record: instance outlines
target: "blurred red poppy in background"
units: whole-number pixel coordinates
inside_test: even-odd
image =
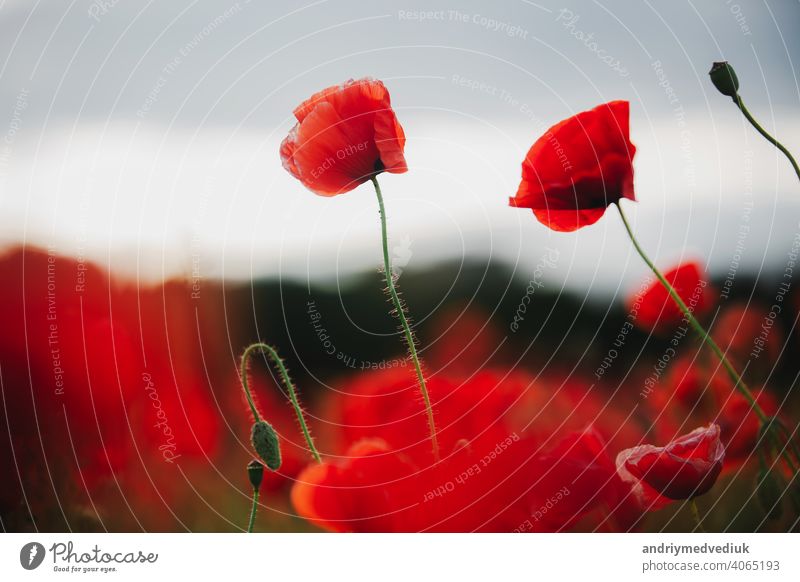
[[[317,195],[332,196],[347,192],[381,172],[402,173],[408,171],[404,155],[405,135],[391,106],[389,92],[381,81],[365,78],[330,87],[315,94],[295,109],[294,114],[298,122],[281,144],[280,153],[284,168]]]
[[[669,440],[692,424],[712,421],[720,427],[720,438],[725,448],[724,471],[731,471],[750,459],[757,444],[761,422],[749,403],[734,387],[733,381],[714,355],[702,348],[699,353],[680,357],[673,362],[665,376],[663,389],[656,389],[649,396],[647,402],[649,415],[652,419],[656,438]],[[752,390],[756,401],[769,417],[778,413],[776,396],[766,388]]]
[[[426,362],[432,369],[446,371],[450,373],[476,371],[491,365],[492,361],[502,352],[501,348],[502,344],[501,335],[497,329],[490,313],[474,306],[466,307],[460,304],[444,307],[436,315],[432,325],[435,332],[430,341],[426,342]]]
[[[341,427],[340,458],[311,466],[299,475],[291,496],[299,515],[331,531],[555,531],[563,529],[627,529],[642,514],[629,485],[620,480],[608,450],[607,435],[637,443],[639,431],[622,428],[624,418],[596,403],[588,391],[569,388],[553,392],[523,373],[496,370],[480,372],[468,378],[432,376],[428,385],[437,419],[442,460],[434,464],[428,444],[424,410],[413,392],[413,377],[408,370],[397,369],[359,376],[325,405],[328,410],[340,410],[336,425]]]
[[[666,385],[673,389],[673,393],[676,400],[674,404],[690,410],[697,405],[701,404],[705,397],[713,395],[710,384],[718,378],[724,383],[727,376],[727,372],[715,375],[710,379],[709,374],[705,373],[705,354],[701,353],[696,355],[684,356],[676,359],[671,365],[666,377]],[[673,404],[670,399],[659,403],[666,407]]]
[[[716,423],[720,426],[721,438],[726,450],[726,468],[729,460],[747,460],[753,452],[758,442],[761,426],[761,422],[747,399],[738,392],[732,390],[733,382],[728,382],[730,389],[724,394],[719,394],[720,409],[715,419]],[[775,397],[765,389],[753,390],[753,396],[758,404],[767,416],[774,416],[778,409]]]
[[[750,376],[756,375],[764,378],[769,377],[785,345],[785,335],[781,322],[761,304],[752,301],[747,303],[737,302],[727,306],[719,315],[712,331],[714,339],[732,361],[743,364],[748,363],[748,372]]]
[[[658,447],[651,445],[642,445],[620,452],[617,458],[617,465],[621,479],[640,486],[638,493],[644,499],[654,499],[648,489],[671,500],[684,500],[699,496],[707,492],[714,484],[721,471],[726,449],[720,439],[720,427],[714,424],[706,427],[701,427],[674,440],[664,447]]]
[[[604,213],[607,207],[623,198],[634,200],[633,173],[632,161],[636,150],[629,137],[629,103],[625,101],[612,101],[569,118],[552,127],[533,144],[522,165],[522,180],[515,196],[509,200],[511,206],[531,209],[540,222],[556,231],[573,231],[596,222]]]
[[[637,316],[635,320],[638,326],[647,331],[654,331],[658,333],[666,333],[678,326],[684,317],[683,313],[664,287],[657,279],[642,294],[631,297],[628,302],[630,306],[636,303],[637,309]],[[713,308],[713,303],[707,283],[702,274],[702,269],[697,262],[689,261],[681,264],[665,273],[664,277],[672,286],[696,318],[701,318]]]
[[[173,528],[178,491],[185,490],[195,462],[204,460],[218,449],[219,417],[205,373],[216,374],[219,362],[213,353],[202,354],[202,334],[216,328],[216,322],[201,316],[190,298],[192,288],[184,282],[169,282],[145,287],[119,281],[95,266],[43,251],[15,249],[0,257],[0,315],[5,326],[0,338],[0,371],[2,375],[2,434],[14,437],[0,449],[0,469],[7,478],[0,496],[3,515],[52,527],[57,514],[71,527],[78,514],[94,520],[110,519],[116,528]],[[99,507],[105,502],[118,509],[106,515]],[[23,507],[12,507],[24,499]]]

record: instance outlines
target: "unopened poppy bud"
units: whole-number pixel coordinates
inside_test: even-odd
[[[270,470],[275,471],[279,469],[281,465],[281,455],[278,437],[275,431],[271,425],[265,421],[259,420],[254,423],[252,428],[251,437],[252,443],[255,450]]]
[[[248,477],[252,486],[255,491],[259,490],[263,479],[264,469],[264,464],[257,460],[252,460],[247,466]]]
[[[724,95],[735,98],[738,92],[739,86],[739,81],[733,67],[726,61],[714,63],[709,73],[712,82],[717,89]]]
[[[782,495],[782,490],[773,472],[763,466],[759,471],[757,477],[757,488],[756,492],[759,503],[769,519],[779,519],[782,513],[781,501]]]

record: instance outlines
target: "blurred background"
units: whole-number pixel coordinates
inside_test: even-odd
[[[247,461],[249,420],[238,386],[237,359],[246,344],[260,339],[279,346],[297,380],[316,425],[331,423],[318,402],[356,370],[406,365],[380,281],[381,244],[376,201],[368,186],[332,199],[313,196],[281,167],[277,147],[294,124],[292,109],[315,91],[354,77],[382,78],[407,136],[408,174],[382,176],[394,262],[431,374],[457,364],[472,372],[488,364],[523,368],[556,384],[575,375],[629,409],[666,342],[646,331],[635,331],[603,378],[594,377],[626,318],[626,302],[648,274],[614,212],[578,233],[548,231],[528,211],[509,208],[526,150],[551,124],[614,98],[630,100],[638,203],[626,206],[642,244],[663,269],[690,259],[704,267],[721,309],[709,315],[710,324],[735,311],[727,339],[742,342],[742,363],[785,278],[796,283],[792,263],[800,230],[800,200],[796,178],[783,156],[753,131],[729,100],[716,92],[706,76],[713,61],[728,60],[737,68],[743,99],[757,119],[792,151],[800,151],[800,91],[796,63],[800,56],[800,5],[791,1],[736,2],[409,2],[325,0],[310,3],[229,1],[168,2],[0,0],[0,230],[4,333],[0,363],[5,431],[2,464],[9,471],[0,509],[3,530],[241,529],[249,495],[242,468]],[[753,383],[770,385],[784,411],[796,410],[798,294],[790,288],[790,304],[778,315],[772,351],[749,369]],[[310,529],[295,517],[280,482],[263,529]],[[299,448],[291,418],[263,365],[261,397],[287,414],[285,437]],[[716,524],[717,529],[755,529],[762,518],[745,510]],[[510,325],[533,280],[542,283],[517,331]],[[686,527],[683,513],[652,522],[654,530]],[[168,416],[173,440],[143,414]],[[700,352],[693,339],[683,348],[687,356]],[[287,479],[306,462],[300,451]],[[736,486],[724,490],[738,500]]]
[[[612,98],[632,101],[632,139],[638,147],[636,225],[651,253],[668,261],[694,249],[716,272],[727,272],[744,206],[753,202],[752,225],[760,236],[749,236],[742,259],[750,270],[778,264],[797,227],[794,175],[777,152],[755,134],[729,102],[715,91],[706,78],[712,61],[726,59],[734,63],[742,82],[742,95],[759,120],[791,149],[798,147],[797,6],[792,2],[769,2],[749,10],[729,2],[690,2],[541,4],[519,1],[491,5],[481,2],[316,2],[308,4],[197,1],[185,3],[77,2],[45,7],[32,2],[4,1],[0,18],[2,53],[0,103],[6,119],[2,176],[3,240],[55,245],[60,252],[113,262],[113,268],[149,278],[191,271],[193,258],[204,278],[269,276],[326,281],[373,268],[380,253],[373,195],[367,190],[327,201],[304,192],[278,164],[277,147],[293,123],[291,109],[316,90],[352,78],[372,76],[385,80],[408,138],[409,175],[384,178],[394,242],[408,240],[411,267],[457,258],[499,261],[525,273],[537,248],[547,244],[561,249],[564,263],[549,278],[581,292],[613,292],[643,272],[615,217],[574,236],[554,235],[505,205],[518,183],[520,162],[533,141],[554,122]]]

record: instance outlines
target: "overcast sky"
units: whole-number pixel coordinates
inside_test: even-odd
[[[371,76],[384,79],[408,138],[409,173],[383,179],[392,238],[412,268],[443,259],[495,258],[515,266],[524,278],[548,247],[560,249],[561,263],[549,276],[561,283],[613,288],[644,273],[614,214],[577,234],[550,233],[526,211],[508,208],[506,199],[516,191],[523,154],[545,128],[574,113],[612,99],[630,99],[638,205],[630,211],[646,246],[665,264],[687,254],[707,262],[712,271],[726,273],[737,245],[744,245],[743,263],[753,271],[763,265],[780,268],[800,221],[800,188],[788,164],[741,119],[733,105],[714,90],[706,77],[712,61],[726,59],[736,65],[745,101],[761,122],[795,151],[800,151],[800,90],[796,73],[800,52],[800,3],[792,0],[761,2],[695,1],[450,2],[326,1],[312,2],[48,1],[0,0],[0,242],[6,245],[24,241],[111,264],[115,270],[151,277],[190,271],[193,259],[205,277],[266,275],[324,278],[375,268],[381,257],[375,199],[368,186],[334,199],[322,199],[305,190],[281,168],[277,147],[291,126],[291,108],[317,90],[353,77]],[[750,214],[752,230],[742,237],[743,214]]]

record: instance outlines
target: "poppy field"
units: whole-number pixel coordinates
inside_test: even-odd
[[[256,166],[267,173],[259,206],[238,199],[238,184],[222,184],[231,214],[267,217],[253,232],[281,230],[281,244],[259,249],[279,264],[275,272],[259,271],[257,255],[241,256],[248,276],[203,275],[193,230],[163,241],[187,256],[185,272],[167,272],[165,259],[131,258],[124,274],[102,247],[88,257],[17,237],[0,251],[0,524],[8,532],[480,532],[525,533],[796,532],[800,526],[800,287],[800,235],[756,226],[744,212],[739,235],[724,231],[707,207],[657,207],[651,186],[656,165],[663,176],[683,171],[662,161],[662,144],[634,84],[621,81],[599,98],[588,90],[579,107],[537,110],[522,147],[509,138],[514,174],[501,167],[479,187],[489,211],[516,221],[520,232],[549,242],[516,246],[514,262],[472,259],[442,234],[449,228],[437,212],[459,206],[460,156],[465,167],[480,141],[435,135],[443,127],[427,122],[447,108],[413,101],[402,75],[354,75],[333,82],[323,66],[304,71],[304,85],[265,86],[280,93],[280,145],[242,147],[237,162],[256,151]],[[774,112],[748,105],[748,88],[758,83],[724,60],[705,63],[698,78],[710,107],[746,140],[748,171],[761,166],[782,185],[771,193],[790,200],[780,210],[772,198],[753,196],[752,205],[775,215],[796,212],[800,178],[791,135]],[[635,269],[637,280],[612,281],[604,293],[556,281],[581,259],[597,273]],[[655,212],[667,230],[698,219],[710,235],[664,252],[643,216]],[[322,226],[338,233],[333,278],[314,272],[302,260]],[[398,196],[415,173],[456,175],[445,191],[413,192],[431,207]],[[457,236],[488,247],[507,243],[513,232],[473,224]],[[771,249],[739,266],[716,241],[726,237]],[[520,41],[525,30],[477,19],[463,21]],[[441,246],[448,258],[416,263],[413,245]],[[297,229],[292,207],[271,206],[277,197],[302,206],[307,224]],[[562,11],[553,24],[577,39],[576,19]],[[696,130],[693,143],[724,158],[710,137]],[[215,215],[197,191],[197,205],[179,212]],[[284,261],[309,271],[305,277],[283,276]],[[369,267],[339,275],[354,255]],[[624,246],[598,246],[599,228]],[[150,260],[162,270],[159,277],[138,276]],[[331,217],[347,203],[350,225]],[[162,69],[166,90],[179,64]],[[450,85],[470,85],[456,74]],[[406,124],[417,109],[426,115]],[[416,157],[415,147],[435,153]],[[146,107],[158,107],[158,92]]]
[[[378,182],[381,173],[407,173],[404,132],[381,80],[362,79],[327,88],[302,102],[293,113],[298,121],[280,147],[281,164],[305,187],[318,196],[340,196],[371,182],[377,192],[384,243],[383,290],[398,327],[397,366],[356,371],[339,377],[330,393],[301,395],[276,347],[258,342],[239,354],[240,366],[214,348],[213,326],[194,334],[191,289],[177,280],[142,290],[111,279],[101,271],[43,251],[21,250],[7,254],[2,261],[3,280],[24,283],[4,287],[3,383],[5,432],[14,436],[4,456],[5,475],[17,475],[4,490],[4,522],[18,528],[104,527],[185,528],[186,487],[205,489],[218,480],[237,484],[239,506],[247,499],[246,474],[254,495],[248,528],[374,532],[489,532],[638,531],[654,522],[678,528],[727,528],[744,508],[750,527],[772,531],[793,530],[798,518],[796,399],[789,389],[773,389],[767,381],[786,357],[787,333],[793,335],[800,295],[788,292],[777,295],[781,310],[759,311],[759,304],[720,309],[718,294],[698,263],[688,262],[661,272],[640,247],[622,209],[635,202],[634,146],[629,137],[629,102],[615,100],[557,123],[533,144],[523,160],[520,186],[508,205],[533,211],[530,224],[566,233],[590,226],[616,210],[633,243],[655,275],[631,300],[614,346],[637,334],[666,351],[654,365],[643,355],[612,382],[596,382],[608,369],[602,362],[593,376],[564,362],[537,367],[499,357],[500,333],[486,314],[461,309],[430,354],[411,325],[412,314],[400,294],[390,261],[385,205]],[[78,268],[84,283],[55,299],[60,282]],[[143,505],[156,503],[166,509],[141,521]],[[41,390],[53,390],[58,400],[43,398]],[[785,307],[787,323],[773,321]],[[638,386],[647,398],[629,398]],[[660,377],[642,380],[651,367]],[[233,529],[241,524],[219,515]]]

